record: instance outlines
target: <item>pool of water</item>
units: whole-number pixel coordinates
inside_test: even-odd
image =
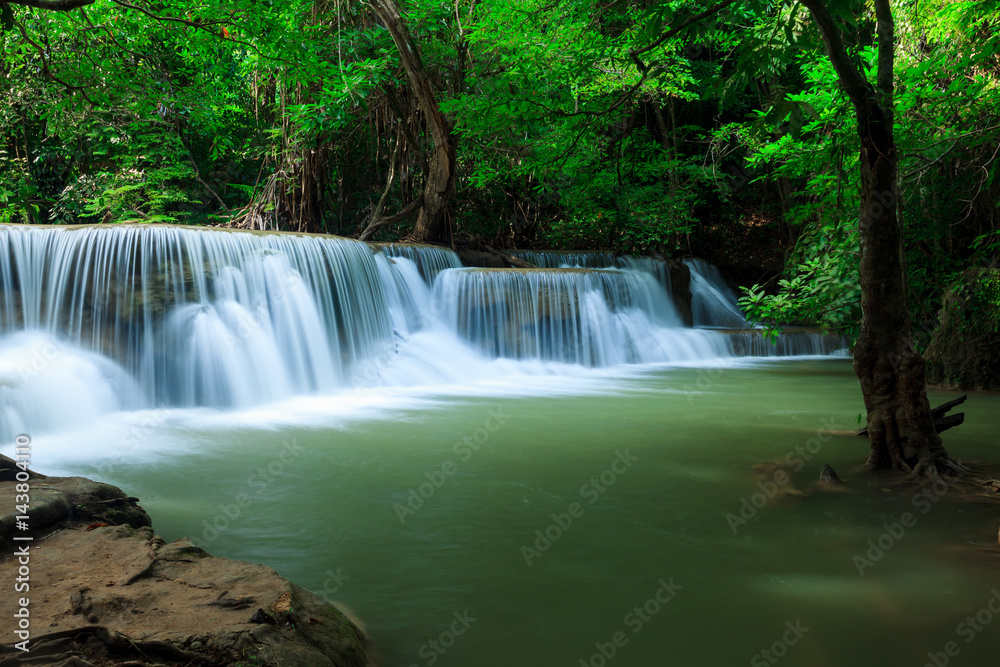
[[[336,397],[301,399],[242,413],[207,410],[148,410],[115,416],[70,433],[39,436],[32,450],[37,469],[102,478],[139,497],[165,540],[188,536],[217,555],[264,563],[284,576],[353,610],[367,628],[386,667],[418,665],[702,666],[707,665],[980,665],[995,661],[1000,639],[1000,605],[1000,556],[976,557],[976,547],[996,547],[999,516],[994,506],[949,502],[948,492],[903,493],[885,490],[859,468],[868,442],[838,433],[856,428],[863,407],[856,377],[844,358],[733,362],[708,368],[647,367],[424,389],[360,391]],[[949,453],[966,461],[1000,461],[995,434],[1000,423],[1000,396],[977,394],[964,405],[966,424],[944,435]],[[825,462],[849,482],[853,493],[823,493],[812,486]],[[788,484],[776,471],[754,472],[760,462],[787,460],[797,472]],[[953,396],[933,392],[933,405]]]

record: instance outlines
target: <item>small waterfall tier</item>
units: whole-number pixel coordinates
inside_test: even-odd
[[[506,253],[530,263],[540,268],[589,268],[593,269],[610,268],[615,268],[619,266],[619,257],[614,253],[606,251],[570,251],[532,250],[507,250]]]
[[[462,269],[442,272],[435,286],[435,299],[441,303],[448,322],[463,338],[487,354],[495,357],[548,360],[594,367],[625,363],[676,361],[715,357],[724,352],[725,342],[682,327],[680,319],[662,286],[645,272],[584,269]]]
[[[391,258],[404,258],[413,262],[421,275],[427,283],[431,283],[441,271],[450,268],[461,268],[462,264],[456,253],[450,249],[431,245],[392,243],[371,243],[372,248]]]
[[[827,356],[835,354],[845,349],[848,343],[843,337],[832,333],[824,333],[816,329],[805,327],[785,327],[775,341],[767,338],[761,329],[714,329],[725,336],[729,352],[732,356],[741,357]]]
[[[694,326],[699,327],[750,328],[750,325],[739,307],[736,293],[732,290],[716,267],[701,259],[685,259],[684,263],[689,267],[691,275],[690,289],[692,299],[691,304]]]
[[[624,269],[649,273],[670,292],[671,287],[669,267],[665,260],[646,256],[622,256],[606,251],[555,251],[507,250],[508,254],[528,262],[540,268],[557,268]]]

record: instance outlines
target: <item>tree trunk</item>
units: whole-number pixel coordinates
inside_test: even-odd
[[[947,457],[935,428],[927,398],[924,360],[915,351],[912,340],[912,325],[907,299],[901,225],[897,215],[898,189],[897,157],[892,128],[892,115],[873,98],[858,109],[861,145],[862,209],[860,218],[861,254],[862,321],[860,335],[854,350],[854,367],[859,378],[868,414],[868,428],[872,448],[867,464],[879,468],[907,469],[917,466],[930,466]]]
[[[393,0],[369,0],[370,5],[385,25],[394,41],[411,86],[419,101],[434,147],[427,169],[421,206],[412,236],[419,242],[443,241],[450,228],[448,203],[454,197],[456,173],[456,143],[450,123],[441,112],[434,93],[434,88],[423,66],[419,51]]]
[[[894,26],[888,0],[875,0],[879,49],[877,83],[874,87],[848,56],[840,29],[825,4],[819,0],[803,0],[803,4],[811,11],[843,87],[856,110],[860,140],[862,207],[860,217],[862,316],[860,335],[854,350],[854,368],[859,378],[866,407],[871,450],[867,463],[873,467],[937,474],[940,468],[960,469],[950,460],[935,429],[927,396],[924,360],[916,353],[912,339],[912,324],[908,306],[902,229],[897,213],[899,197],[898,180],[898,159],[893,132],[893,70]]]

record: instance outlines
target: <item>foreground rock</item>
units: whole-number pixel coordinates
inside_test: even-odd
[[[28,515],[36,537],[29,550],[30,591],[23,594],[30,599],[31,636],[26,654],[13,646],[19,641],[12,620],[19,607],[16,595],[0,595],[0,648],[0,667],[19,665],[103,666],[180,665],[328,666],[361,667],[367,665],[364,633],[342,613],[314,594],[282,578],[265,566],[214,557],[185,539],[166,544],[151,531],[147,514],[117,488],[79,478],[34,477],[31,481],[32,507],[46,508]],[[7,547],[0,561],[0,582],[12,588],[20,564]],[[13,507],[14,482],[0,481],[0,511]],[[0,518],[10,545],[9,516]],[[124,525],[104,525],[114,518],[128,520]],[[0,458],[0,475],[9,462]]]

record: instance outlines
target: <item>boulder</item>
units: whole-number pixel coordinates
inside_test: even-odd
[[[34,536],[34,541],[13,541],[14,515],[0,517],[0,581],[14,582],[25,559],[30,573],[30,653],[20,651],[14,623],[0,624],[0,667],[27,665],[137,667],[157,665],[239,665],[303,667],[365,667],[368,663],[366,634],[342,612],[318,596],[280,577],[272,568],[213,556],[184,538],[167,544],[152,532],[149,518],[136,501],[116,487],[77,477],[64,478],[34,476],[30,481],[29,532],[16,532],[18,536]],[[0,617],[11,619],[21,606],[18,595],[0,595]],[[1,481],[0,507],[13,509],[15,481]],[[3,556],[28,544],[28,558]],[[0,458],[0,471],[8,468],[12,461]]]

